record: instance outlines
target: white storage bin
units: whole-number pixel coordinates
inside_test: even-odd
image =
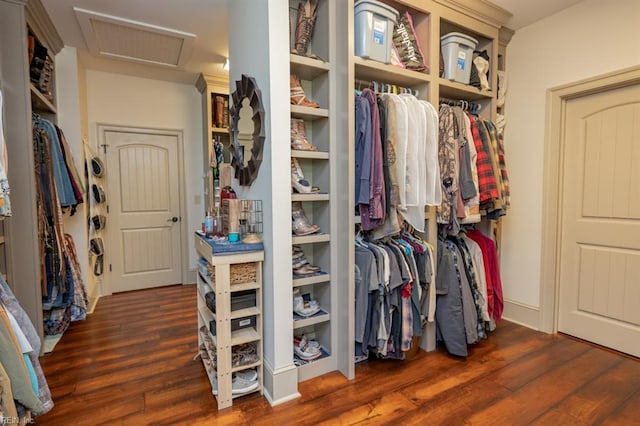
[[[393,29],[396,21],[399,15],[395,9],[385,4],[375,0],[359,0],[355,5],[355,55],[387,64],[390,62],[390,53],[392,46]]]
[[[470,75],[473,59],[473,52],[477,45],[477,40],[465,34],[456,32],[452,32],[441,37],[441,45],[444,62],[444,78],[466,84],[469,84],[470,79]]]

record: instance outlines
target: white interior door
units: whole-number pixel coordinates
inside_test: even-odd
[[[565,135],[562,233],[561,240],[558,330],[636,356],[640,356],[640,87],[636,85],[581,97],[567,101]]]
[[[106,227],[108,234],[107,260],[110,268],[109,280],[112,292],[118,292],[181,283],[181,239],[179,190],[178,139],[177,135],[131,132],[107,130],[104,138],[107,151],[107,200],[109,207],[108,223]]]

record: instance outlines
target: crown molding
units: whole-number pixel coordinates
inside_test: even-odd
[[[64,46],[63,42],[51,20],[40,0],[27,0],[25,10],[27,23],[37,37],[49,50],[53,52],[53,56],[61,51]]]
[[[225,87],[228,91],[229,81],[228,77],[221,75],[210,75],[201,73],[198,77],[195,85],[199,92],[204,93],[208,87],[213,86],[218,86]]]
[[[507,27],[501,27],[499,30],[499,45],[502,46],[506,47],[509,43],[514,35],[515,31]]]
[[[500,27],[504,26],[506,23],[512,16],[510,12],[486,0],[433,0],[436,2],[450,8],[474,17],[495,26]]]

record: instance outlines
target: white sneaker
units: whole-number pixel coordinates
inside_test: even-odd
[[[304,336],[303,336],[299,343],[294,345],[294,353],[300,358],[304,360],[313,360],[321,356],[322,354],[321,350],[320,350],[319,346],[309,344]]]
[[[255,380],[247,380],[243,378],[237,376],[233,377],[232,382],[232,395],[240,394],[252,391],[258,388],[259,384],[257,380],[257,374],[254,369],[255,376]],[[212,390],[212,395],[218,395],[217,377],[214,375],[211,380]]]
[[[320,311],[320,307],[319,303],[315,300],[310,300],[306,303],[303,297],[300,293],[298,289],[295,289],[293,295],[293,311],[297,314],[303,317],[308,317],[314,315]]]
[[[232,382],[232,394],[241,394],[252,391],[258,388],[259,384],[257,380],[257,373],[256,375],[256,380],[252,381],[246,380],[239,377],[235,377]]]
[[[251,381],[252,382],[257,380],[258,376],[257,371],[254,369],[247,369],[245,370],[241,370],[234,373],[233,373],[235,378],[240,378],[247,381]]]

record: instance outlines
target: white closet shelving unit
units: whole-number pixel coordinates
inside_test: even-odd
[[[510,15],[508,12],[485,1],[421,0],[381,0],[403,14],[406,10],[411,14],[417,37],[430,70],[419,72],[354,56],[353,49],[347,53],[348,94],[348,127],[349,155],[353,163],[354,155],[354,135],[353,131],[355,120],[353,93],[366,87],[368,82],[375,82],[409,88],[418,93],[418,98],[428,101],[437,108],[440,98],[456,99],[476,102],[481,105],[479,114],[482,118],[496,120],[496,110],[498,55],[498,42],[501,29]],[[490,57],[490,67],[489,76],[490,90],[481,90],[472,86],[445,79],[439,76],[440,37],[453,31],[460,32],[476,38],[479,42],[476,50],[487,50]],[[435,248],[437,244],[437,226],[435,218],[435,207],[425,209],[426,236]],[[353,46],[355,26],[354,0],[344,2],[342,15],[346,16],[349,40],[349,45]],[[426,351],[435,350],[435,323],[428,323],[419,346]],[[353,349],[347,345],[347,369],[353,372]],[[348,276],[344,277],[350,289],[354,286],[353,266],[348,265]],[[349,205],[354,206],[354,187],[351,179],[350,188]],[[353,230],[346,242],[350,246],[354,246]],[[505,49],[510,37],[503,38],[502,51]],[[349,290],[349,303],[352,309],[354,298]],[[351,176],[354,172],[354,165],[350,163],[348,172]],[[353,320],[350,315],[348,327],[353,330]],[[359,217],[354,217],[351,224],[359,224]],[[354,254],[350,251],[349,256],[353,265]],[[349,331],[349,337],[353,343],[353,332]],[[503,33],[512,34],[511,30],[504,29]]]
[[[320,194],[291,194],[292,202],[300,201],[309,220],[320,227],[320,233],[304,236],[292,236],[292,244],[301,246],[309,262],[320,267],[322,272],[311,276],[301,276],[293,275],[292,287],[302,294],[308,294],[320,304],[322,310],[313,316],[305,318],[292,313],[293,335],[314,338],[321,344],[323,353],[321,357],[298,366],[298,380],[302,381],[336,369],[336,324],[332,316],[335,300],[335,266],[332,261],[331,254],[336,243],[331,210],[335,203],[332,189],[333,173],[331,161],[334,152],[331,134],[332,119],[331,115],[334,105],[331,89],[332,81],[332,71],[328,27],[330,20],[330,0],[319,0],[314,34],[309,51],[323,59],[318,59],[294,54],[290,54],[290,72],[299,78],[308,98],[320,104],[320,108],[312,108],[291,104],[291,118],[304,120],[307,139],[310,143],[317,147],[318,151],[305,151],[291,150],[291,157],[296,158],[302,169],[305,177],[311,184],[320,188]],[[297,10],[298,1],[291,0],[290,7]],[[291,23],[295,31],[295,20]]]
[[[27,30],[27,24],[39,41],[48,48],[52,58],[62,49],[63,43],[39,0],[0,0],[0,78],[5,89],[12,87],[4,92],[4,106],[5,136],[10,164],[8,176],[11,187],[11,200],[13,216],[4,220],[6,266],[11,275],[8,282],[21,305],[26,311],[42,339],[43,335],[43,319],[40,269],[35,266],[40,264],[39,239],[37,228],[35,177],[33,158],[32,110],[49,119],[54,118],[57,112],[54,104],[43,96],[29,81]]]
[[[213,277],[198,270],[197,284],[198,345],[205,370],[211,383],[217,383],[216,397],[218,409],[232,407],[233,399],[255,392],[262,393],[263,373],[262,346],[262,266],[264,259],[264,251],[242,252],[214,255],[211,247],[201,236],[195,235],[195,248],[199,256],[207,260],[214,270]],[[243,393],[233,393],[232,389],[233,373],[248,369],[257,370],[258,386],[250,391]],[[239,365],[233,363],[233,346],[252,344],[258,357],[257,361]],[[232,311],[232,297],[240,291],[255,291],[255,305]],[[252,269],[255,280],[236,282],[234,268],[240,266]],[[215,294],[215,311],[209,309],[205,297],[209,287]],[[233,320],[240,322],[241,328],[232,331]],[[251,323],[251,319],[255,319],[255,325],[245,326],[241,322]],[[211,322],[215,323],[215,334],[211,332]]]

